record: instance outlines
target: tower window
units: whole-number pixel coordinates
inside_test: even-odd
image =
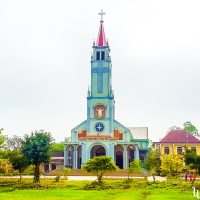
[[[101,60],[105,60],[105,51],[101,51]]]
[[[100,60],[100,52],[98,50],[96,53],[96,60]]]

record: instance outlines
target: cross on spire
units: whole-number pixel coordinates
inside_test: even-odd
[[[101,10],[101,12],[97,14],[101,16],[101,18],[99,32],[97,40],[97,46],[107,46],[107,44],[104,31],[103,20],[103,15],[107,14]]]
[[[101,15],[101,22],[103,22],[103,15],[107,14],[105,12],[104,13],[102,9],[100,13],[97,14],[100,15]]]

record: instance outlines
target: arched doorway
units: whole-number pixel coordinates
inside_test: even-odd
[[[123,169],[123,147],[121,145],[117,145],[116,147],[115,145],[115,161],[117,166],[121,169]]]
[[[92,147],[90,153],[90,158],[92,158],[96,156],[99,156],[106,155],[106,151],[104,147],[101,145],[96,145]]]
[[[77,148],[77,169],[81,169],[82,157],[82,147],[80,144]]]
[[[134,155],[135,147],[133,145],[129,145],[127,149],[128,153],[128,163],[132,162],[134,159]]]

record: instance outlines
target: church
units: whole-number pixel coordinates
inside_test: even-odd
[[[115,119],[115,101],[112,86],[112,66],[110,52],[110,47],[105,37],[103,15],[105,14],[102,10],[100,14],[101,16],[100,25],[97,40],[93,44],[92,48],[91,65],[91,88],[88,89],[87,96],[87,119],[71,130],[71,137],[67,138],[64,143],[64,166],[80,170],[84,163],[95,156],[105,155],[110,156],[119,168],[123,169],[127,169],[130,162],[135,159],[143,161],[147,155],[148,151],[148,127],[135,127],[129,128],[123,125]]]

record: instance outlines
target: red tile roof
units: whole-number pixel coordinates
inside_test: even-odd
[[[163,139],[161,139],[159,143],[200,143],[200,140],[198,139],[190,133],[186,131],[182,130],[174,130],[170,131]]]

